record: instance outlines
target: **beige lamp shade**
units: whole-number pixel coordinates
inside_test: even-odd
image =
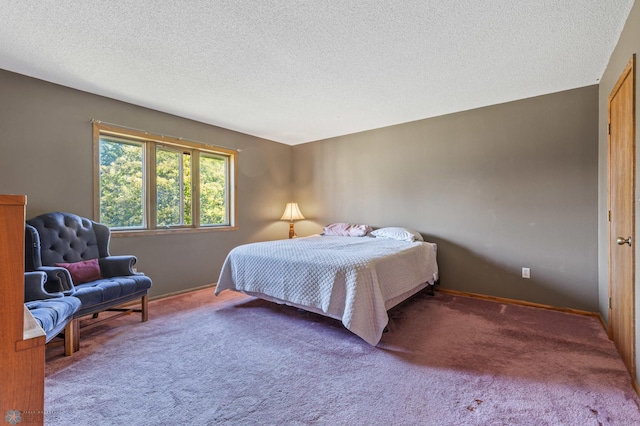
[[[297,203],[287,203],[285,210],[280,220],[286,220],[292,222],[295,220],[301,220],[305,218],[300,211]]]
[[[300,211],[297,203],[287,203],[284,213],[281,218],[281,220],[285,220],[290,222],[289,229],[289,237],[290,239],[295,237],[294,225],[293,220],[301,220],[305,218]]]

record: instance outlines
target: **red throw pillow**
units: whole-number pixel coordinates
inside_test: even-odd
[[[55,266],[62,267],[68,270],[70,274],[74,284],[80,284],[97,280],[101,278],[100,270],[99,266],[98,259],[89,259],[91,260],[69,263],[56,263]]]

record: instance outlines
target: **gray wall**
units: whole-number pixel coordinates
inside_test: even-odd
[[[617,81],[634,53],[636,56],[636,184],[636,188],[640,188],[640,174],[638,170],[640,163],[640,151],[637,146],[640,139],[640,97],[638,93],[640,58],[640,3],[636,2],[631,10],[624,28],[617,45],[612,54],[599,86],[599,176],[598,187],[599,193],[598,218],[599,243],[598,248],[599,270],[599,291],[600,313],[608,323],[608,224],[607,220],[608,202],[608,137],[607,133],[608,115],[608,97]],[[640,329],[640,315],[638,315],[638,308],[640,300],[640,248],[637,243],[635,247],[636,267],[635,300],[636,312],[636,366],[640,365],[640,339],[637,334]],[[636,189],[636,221],[635,226],[637,239],[640,222],[640,200]],[[637,368],[636,382],[640,382],[640,369]]]
[[[404,226],[415,229],[439,246],[438,258],[443,288],[517,299],[557,306],[594,311],[598,309],[597,231],[598,181],[598,86],[578,89],[296,146],[293,150],[294,193],[304,215],[309,219],[295,225],[299,235],[319,232],[324,224],[335,221],[367,223],[375,227]],[[531,267],[531,279],[521,279],[521,267]]]
[[[154,278],[153,297],[215,282],[226,253],[233,247],[246,242],[283,238],[287,233],[287,224],[278,220],[285,202],[295,199],[308,219],[296,223],[299,236],[319,232],[324,224],[334,221],[366,222],[374,226],[402,225],[414,228],[439,245],[442,287],[593,311],[598,310],[597,263],[597,86],[589,87],[291,147],[59,86],[0,70],[0,91],[6,101],[0,105],[0,193],[22,193],[28,196],[28,217],[52,210],[64,210],[91,217],[93,168],[90,118],[239,150],[238,200],[239,231],[113,238],[113,254],[133,253],[139,257],[139,268]],[[520,277],[521,267],[531,267],[532,279],[526,280]]]
[[[242,150],[238,156],[238,230],[215,232],[112,238],[111,254],[134,254],[139,258],[138,269],[148,274],[155,281],[150,296],[167,294],[216,282],[222,263],[229,250],[242,243],[287,237],[289,224],[278,220],[291,196],[291,147],[102,97],[0,70],[0,184],[0,193],[27,194],[27,218],[49,211],[66,211],[93,218],[92,119],[229,148]]]

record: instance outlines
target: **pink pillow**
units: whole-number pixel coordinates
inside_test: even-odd
[[[91,260],[69,263],[56,263],[55,266],[62,267],[68,270],[70,274],[74,284],[80,284],[97,280],[101,278],[98,259],[91,259]]]
[[[367,235],[372,229],[370,226],[362,224],[338,223],[334,223],[324,227],[324,235],[331,236],[342,236],[361,237]]]

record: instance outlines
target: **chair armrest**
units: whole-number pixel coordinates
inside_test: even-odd
[[[43,300],[62,297],[65,295],[61,292],[57,292],[51,293],[45,290],[44,285],[47,279],[47,275],[45,272],[37,271],[25,272],[24,277],[24,301],[28,302],[36,300]]]
[[[47,276],[47,286],[49,291],[55,290],[67,294],[72,294],[75,290],[72,278],[68,270],[64,268],[60,267],[40,266],[37,271],[45,272]]]
[[[112,256],[101,258],[100,257],[99,262],[102,278],[109,278],[119,276],[139,275],[133,270],[133,266],[137,263],[137,258],[134,256],[123,255],[121,256]]]
[[[41,248],[39,235],[35,227],[25,223],[25,271],[33,271],[42,266],[40,255]]]

